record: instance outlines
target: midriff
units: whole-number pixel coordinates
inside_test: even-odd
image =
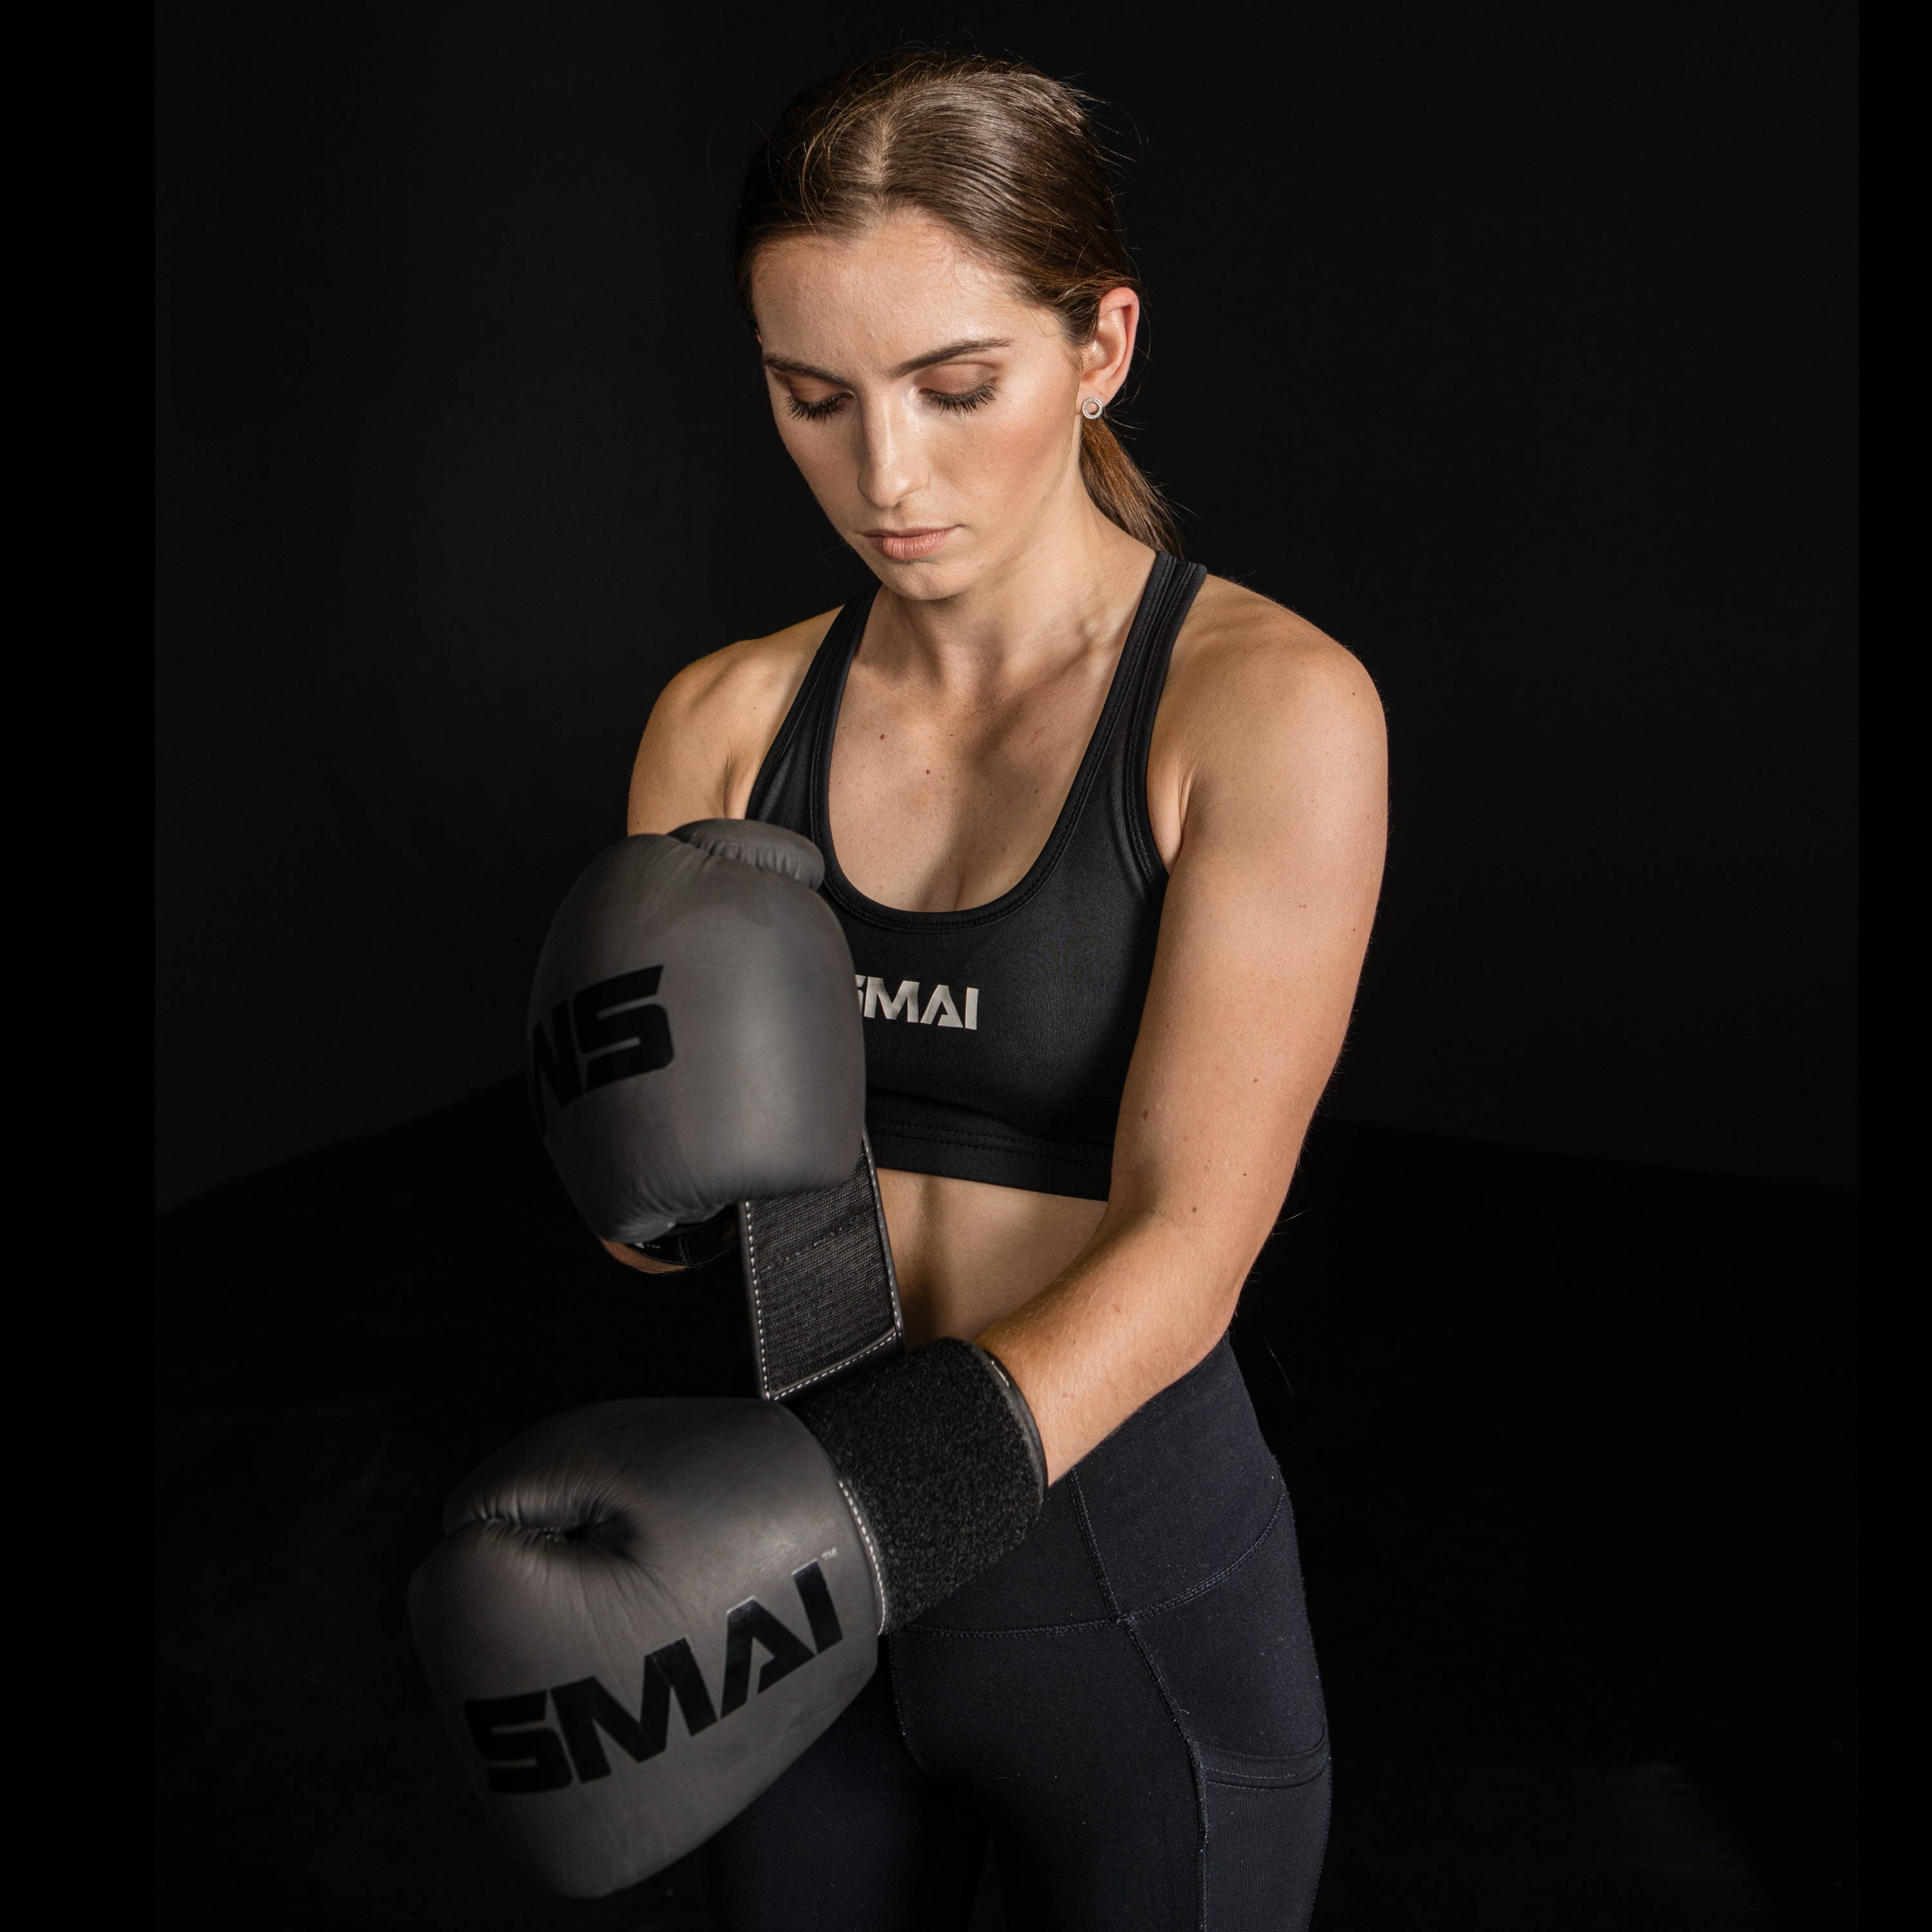
[[[1084,1249],[1106,1213],[1106,1203],[901,1170],[880,1168],[879,1178],[910,1346],[916,1346],[943,1335],[971,1340],[1048,1286]]]

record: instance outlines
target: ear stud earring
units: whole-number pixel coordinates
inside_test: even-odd
[[[1089,422],[1098,421],[1103,413],[1104,404],[1099,398],[1089,395],[1081,404],[1081,415]]]

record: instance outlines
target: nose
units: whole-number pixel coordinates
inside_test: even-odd
[[[860,416],[858,456],[858,488],[868,502],[880,510],[890,510],[923,487],[926,481],[920,438],[900,418],[892,401],[882,398]]]

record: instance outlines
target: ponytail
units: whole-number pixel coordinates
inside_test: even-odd
[[[1180,554],[1180,538],[1172,506],[1124,448],[1113,429],[1103,419],[1082,419],[1081,471],[1088,494],[1101,512],[1130,536],[1156,550]]]

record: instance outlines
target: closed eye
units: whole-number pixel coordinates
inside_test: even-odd
[[[820,421],[829,418],[836,412],[848,399],[846,393],[838,393],[816,402],[808,402],[794,393],[788,392],[787,405],[789,413],[799,420]]]
[[[973,389],[958,393],[933,390],[925,392],[938,407],[950,411],[964,412],[976,410],[992,399],[995,392],[995,383],[990,379]]]
[[[992,399],[996,393],[996,383],[991,378],[974,388],[962,392],[930,389],[921,392],[934,406],[947,412],[963,413],[976,410]],[[849,399],[849,392],[838,392],[817,401],[808,400],[788,391],[785,398],[788,412],[796,419],[814,422],[829,419],[839,412]]]

